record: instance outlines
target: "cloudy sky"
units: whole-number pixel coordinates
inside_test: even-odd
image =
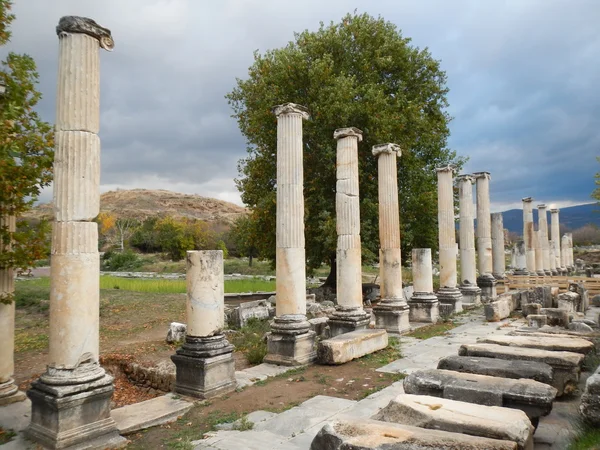
[[[317,30],[320,21],[336,21],[352,10],[382,17],[396,24],[419,47],[428,47],[447,73],[452,134],[448,145],[462,155],[471,157],[465,171],[490,171],[492,208],[497,211],[520,206],[520,199],[527,195],[550,205],[565,206],[590,202],[594,173],[600,169],[595,157],[600,154],[600,32],[600,2],[596,0],[310,0],[294,1],[258,0],[15,0],[13,36],[9,50],[31,54],[38,64],[44,98],[39,107],[44,120],[54,121],[58,42],[54,29],[61,15],[84,15],[111,29],[116,43],[114,53],[102,52],[101,92],[102,192],[117,188],[160,188],[218,198],[242,204],[234,183],[237,160],[245,155],[245,144],[223,96],[234,87],[236,77],[244,78],[253,60],[252,52],[281,47],[293,38],[294,31]],[[42,200],[51,199],[48,191]]]

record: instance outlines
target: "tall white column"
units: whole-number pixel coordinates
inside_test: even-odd
[[[561,238],[561,267],[564,267],[566,272],[570,272],[571,270],[569,263],[568,250],[568,238],[567,234],[564,234]]]
[[[476,240],[479,276],[477,281],[479,286],[482,290],[482,297],[489,301],[496,297],[496,282],[492,273],[493,269],[492,254],[491,223],[489,182],[491,178],[489,172],[478,172],[474,174],[476,180],[477,202],[477,217]]]
[[[463,296],[463,304],[480,304],[481,290],[477,285],[476,264],[475,238],[474,229],[474,215],[475,210],[473,200],[473,190],[474,178],[470,175],[460,175],[457,179],[459,194],[459,214],[460,220],[459,225],[460,265],[461,268],[460,273],[460,289]]]
[[[455,233],[456,233],[454,217],[453,167],[449,165],[436,169],[438,180],[438,217],[439,239],[440,283],[440,288],[436,294],[440,303],[453,305],[454,312],[458,312],[462,311],[462,294],[457,285],[457,250]]]
[[[412,249],[412,264],[413,284],[414,292],[409,302],[410,308],[410,322],[436,322],[439,318],[439,305],[437,297],[434,293],[433,288],[432,260],[431,255],[431,249]]]
[[[530,275],[536,275],[536,269],[535,242],[534,234],[535,228],[534,229],[533,210],[533,197],[527,197],[522,199],[523,205],[523,220],[524,224],[523,233],[523,238],[526,250],[526,269]]]
[[[527,252],[524,240],[518,240],[515,245],[515,260],[514,275],[528,275],[527,264]]]
[[[549,243],[549,258],[550,268],[552,276],[554,276],[558,275],[558,272],[556,264],[555,254],[555,250],[552,244],[553,244],[551,240]]]
[[[574,258],[573,241],[573,238],[572,233],[566,233],[567,239],[568,237],[567,246],[568,255],[567,253],[568,260],[567,258],[568,262],[571,272],[572,271],[576,270]]]
[[[362,139],[362,131],[353,127],[334,130],[334,137],[337,141],[336,174],[336,218],[337,242],[336,262],[337,266],[337,305],[336,310],[329,322],[332,336],[359,329],[364,329],[370,321],[370,316],[364,312],[362,296],[362,276],[360,222],[359,187],[358,156],[358,144]]]
[[[492,274],[497,279],[503,279],[505,276],[505,262],[504,239],[504,235],[503,218],[502,213],[493,213],[491,216],[491,229],[492,251],[492,265],[493,269]]]
[[[276,233],[276,317],[271,326],[271,333],[267,341],[268,351],[265,362],[288,365],[298,365],[313,361],[316,357],[314,346],[314,335],[306,318],[306,281],[305,258],[303,173],[303,136],[302,121],[310,118],[305,107],[291,103],[275,106],[273,111],[277,118],[277,188]]]
[[[560,230],[559,209],[555,208],[550,210],[551,216],[551,244],[554,249],[555,262],[557,270],[560,274],[566,273],[566,268],[564,265],[561,253],[561,241]]]
[[[547,210],[545,204],[539,204],[538,207],[538,229],[540,233],[540,242],[542,253],[542,260],[543,268],[545,275],[550,276],[552,275],[550,263],[549,243],[548,236]]]
[[[400,219],[398,195],[397,166],[397,156],[401,155],[400,146],[389,143],[374,146],[372,150],[373,155],[378,159],[378,189],[379,211],[380,263],[381,283],[381,302],[373,310],[375,317],[376,327],[399,333],[410,329],[409,318],[409,308],[403,295],[400,238]]]
[[[27,393],[32,402],[32,420],[27,432],[29,438],[49,448],[60,448],[82,444],[98,438],[105,447],[121,441],[110,413],[110,398],[113,392],[112,379],[99,364],[99,262],[97,225],[93,220],[99,213],[100,146],[99,131],[100,48],[111,50],[114,46],[110,31],[86,18],[69,16],[61,18],[56,29],[59,39],[59,64],[57,98],[54,173],[54,199],[55,219],[52,233],[50,303],[49,361],[46,371]],[[76,397],[80,400],[63,405],[65,397]]]
[[[543,255],[542,238],[542,234],[539,230],[535,230],[534,233],[535,257],[536,261],[535,263],[537,268],[536,272],[538,276],[545,276],[545,272],[543,269],[543,264],[544,260]]]

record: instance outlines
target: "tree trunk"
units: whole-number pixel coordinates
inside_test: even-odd
[[[253,259],[253,255],[251,251],[248,258],[249,258],[249,267],[252,267]]]
[[[335,291],[337,286],[337,270],[336,255],[334,252],[330,257],[330,272],[327,278],[322,287],[329,287]]]

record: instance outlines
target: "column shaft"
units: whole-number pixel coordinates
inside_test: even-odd
[[[472,176],[465,175],[458,178],[459,196],[460,224],[460,240],[461,285],[469,285],[476,286],[476,259],[475,244],[474,221],[473,186],[474,180]]]
[[[519,240],[515,245],[516,260],[515,271],[515,275],[528,275],[527,264],[527,251],[525,246],[525,242],[523,240]]]
[[[563,264],[563,261],[561,255],[561,242],[560,231],[559,210],[555,208],[550,210],[551,214],[551,244],[554,249],[555,264],[558,271],[562,273],[566,270]]]
[[[491,223],[490,206],[489,181],[489,174],[484,172],[475,174],[476,178],[477,202],[477,224],[476,233],[478,261],[478,268],[480,276],[486,274],[491,274],[493,270],[492,255]]]
[[[549,250],[548,229],[547,214],[546,205],[538,205],[538,229],[540,233],[540,244],[542,252],[542,260],[543,268],[545,275],[551,276],[550,255]]]
[[[187,334],[196,337],[205,337],[220,334],[224,327],[224,289],[223,252],[219,250],[210,251],[187,251],[187,268],[186,273],[187,295],[186,309],[187,315]]]
[[[545,276],[545,272],[543,269],[543,265],[544,257],[543,259],[542,238],[542,233],[537,229],[534,233],[535,255],[535,264],[538,269],[536,272],[538,276]]]
[[[453,171],[451,167],[437,169],[438,183],[438,216],[439,238],[440,281],[440,287],[455,288],[457,285],[457,266],[456,262],[457,252],[455,235],[456,231],[454,217]]]
[[[495,213],[491,214],[492,250],[493,274],[496,279],[503,279],[505,275],[505,262],[503,218],[502,213]]]
[[[414,293],[409,302],[410,308],[410,322],[422,322],[435,323],[439,318],[439,302],[437,297],[433,291],[433,283],[431,249],[412,249],[412,269]]]
[[[536,267],[535,244],[534,231],[533,208],[532,202],[534,198],[528,197],[522,199],[523,205],[523,220],[524,224],[523,233],[523,238],[526,250],[526,267],[528,272],[532,275],[536,273]]]

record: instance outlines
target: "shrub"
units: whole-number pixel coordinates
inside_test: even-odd
[[[101,266],[103,270],[112,271],[134,271],[139,269],[145,262],[139,255],[130,250],[127,250],[123,252],[116,252],[110,251],[105,253],[103,257]]]

